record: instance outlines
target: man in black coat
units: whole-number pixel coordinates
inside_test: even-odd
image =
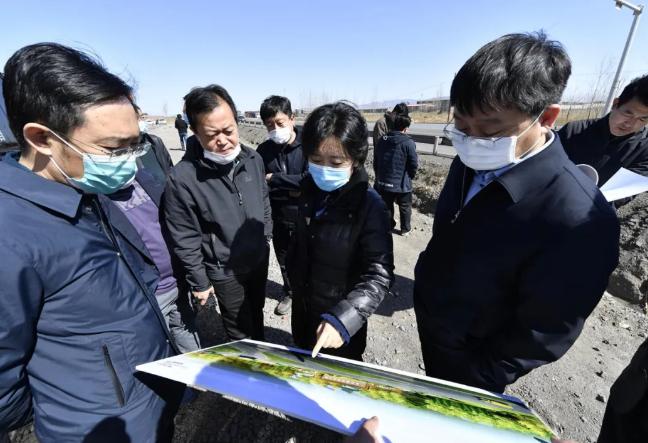
[[[273,226],[273,244],[284,282],[284,295],[275,308],[275,315],[285,315],[290,309],[292,297],[292,290],[286,268],[286,257],[290,240],[293,236],[296,224],[301,183],[303,178],[307,175],[307,163],[301,145],[301,133],[295,125],[295,119],[290,102],[286,97],[276,96],[270,96],[261,104],[260,113],[261,118],[269,134],[269,139],[258,146],[257,151],[263,160],[272,210]]]
[[[174,124],[175,128],[178,132],[181,144],[181,149],[186,150],[187,139],[188,125],[186,121],[183,118],[181,114],[177,114]]]
[[[560,129],[558,133],[567,154],[574,163],[591,165],[597,170],[599,177],[598,186],[604,185],[621,167],[648,177],[648,74],[634,80],[626,86],[619,97],[614,100],[613,107],[609,114],[599,119],[569,122]]]
[[[236,108],[233,101],[225,89],[216,84],[201,88],[195,88],[185,97],[186,109],[194,136],[189,138],[187,154],[173,169],[167,182],[163,203],[164,223],[167,230],[172,252],[180,261],[194,297],[203,304],[215,295],[219,304],[226,332],[231,340],[246,338],[263,339],[263,310],[268,268],[269,243],[272,233],[271,211],[262,160],[255,151],[239,144]]]
[[[585,320],[597,304],[618,261],[619,224],[615,212],[592,181],[567,158],[559,139],[551,129],[560,111],[559,103],[571,71],[570,60],[561,45],[541,34],[508,34],[484,46],[466,62],[454,79],[451,89],[451,103],[454,107],[454,123],[445,130],[459,154],[452,164],[437,205],[432,239],[418,261],[415,272],[414,302],[427,375],[499,392],[532,369],[559,359],[579,336]]]
[[[400,215],[400,235],[407,236],[411,230],[412,182],[416,174],[418,166],[418,158],[416,152],[416,144],[406,133],[411,123],[409,115],[393,114],[392,119],[392,130],[380,138],[374,149],[374,158],[373,163],[375,175],[375,182],[374,187],[384,201],[390,214],[392,230],[396,225],[394,218],[394,203],[398,203]]]

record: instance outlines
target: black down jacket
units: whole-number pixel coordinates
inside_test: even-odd
[[[325,313],[332,315],[345,327],[353,343],[353,336],[365,326],[367,319],[377,308],[390,289],[393,279],[393,246],[387,212],[381,197],[368,186],[367,172],[362,168],[355,171],[347,184],[338,190],[331,193],[320,192],[310,176],[304,178],[295,238],[289,252],[287,267],[294,290],[293,313],[293,333],[296,343],[303,347],[311,347],[314,343],[315,329],[321,320],[320,316]]]

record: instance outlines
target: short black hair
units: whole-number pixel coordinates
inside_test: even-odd
[[[307,117],[302,130],[302,147],[306,156],[313,155],[324,140],[330,137],[336,138],[350,157],[361,165],[365,162],[368,151],[368,131],[366,121],[360,112],[348,103],[339,101],[334,103],[323,105],[317,108]]]
[[[265,122],[266,120],[275,116],[280,112],[283,113],[289,117],[292,117],[293,114],[291,104],[288,98],[281,96],[273,95],[266,98],[262,103],[260,109],[260,114],[261,120]]]
[[[641,102],[644,106],[648,106],[648,75],[641,76],[643,77],[636,78],[625,87],[622,92],[618,98],[618,107],[630,101],[634,98]]]
[[[225,88],[219,85],[212,84],[204,87],[195,87],[184,97],[187,117],[190,125],[192,129],[196,129],[197,119],[200,114],[208,113],[225,102],[232,111],[234,119],[236,122],[237,110],[233,100]]]
[[[182,118],[182,115],[181,114],[177,114],[177,118]]]
[[[390,121],[388,125],[390,129],[396,131],[402,131],[405,129],[410,127],[411,123],[411,119],[409,115],[396,113],[392,113]]]
[[[391,112],[392,114],[396,114],[409,115],[409,109],[407,103],[401,102],[394,106],[393,110]]]
[[[523,34],[509,34],[488,43],[478,50],[462,67],[453,80],[450,93],[450,104],[462,114],[471,115],[475,109],[485,112],[492,110],[516,109],[530,116],[538,116],[548,105],[559,103],[571,73],[571,62],[562,44],[556,41],[548,40],[543,31],[535,33]]]
[[[75,49],[55,43],[38,43],[21,48],[10,57],[4,68],[3,92],[10,126],[19,144],[24,147],[23,127],[29,122],[36,122],[62,134],[67,134],[74,128],[84,124],[84,111],[91,106],[127,99],[136,108],[132,98],[133,90],[128,84],[105,68],[98,59]]]

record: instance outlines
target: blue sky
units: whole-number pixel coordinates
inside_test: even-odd
[[[399,98],[421,99],[447,94],[453,75],[471,54],[486,42],[507,33],[544,29],[551,38],[561,41],[572,58],[573,75],[564,98],[587,98],[591,95],[602,67],[610,81],[619,58],[633,18],[630,9],[617,11],[612,0],[538,0],[355,1],[351,0],[303,1],[230,1],[68,0],[46,1],[21,0],[0,3],[0,67],[21,46],[42,41],[54,41],[97,53],[108,68],[136,86],[138,102],[147,113],[161,113],[166,103],[169,115],[181,110],[181,97],[193,86],[219,83],[228,89],[240,109],[257,110],[262,99],[271,94],[287,95],[296,107],[314,105],[335,99],[347,99],[359,104]],[[623,73],[626,80],[648,72],[648,15],[645,11]]]

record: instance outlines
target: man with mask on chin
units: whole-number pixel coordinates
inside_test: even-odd
[[[263,310],[268,269],[269,246],[272,236],[271,212],[263,162],[260,155],[253,150],[240,144],[234,102],[226,90],[217,84],[195,88],[185,96],[185,104],[190,126],[194,134],[187,142],[187,155],[175,166],[168,179],[163,202],[163,219],[169,235],[171,250],[181,264],[194,298],[203,305],[210,300],[217,299],[226,333],[231,341],[246,338],[263,339]]]
[[[0,253],[3,262],[0,268],[0,432],[17,428],[33,418],[36,435],[41,442],[80,441],[171,441],[173,425],[172,414],[183,390],[158,378],[135,374],[135,365],[171,356],[178,351],[169,332],[155,295],[159,277],[155,262],[129,219],[106,196],[135,182],[138,160],[150,147],[140,142],[137,114],[130,87],[87,55],[59,44],[43,43],[20,48],[6,63],[3,89],[9,122],[21,150],[7,153],[0,162]]]
[[[552,127],[560,111],[559,103],[571,71],[571,62],[560,43],[548,40],[543,33],[506,35],[483,46],[459,70],[451,86],[451,103],[454,108],[454,122],[445,129],[458,154],[452,164],[437,205],[432,238],[417,262],[415,273],[414,304],[427,375],[498,392],[533,369],[559,359],[572,345],[580,333],[585,320],[597,304],[618,261],[619,224],[615,213],[593,182],[568,159]]]
[[[276,255],[281,271],[284,284],[284,295],[275,308],[275,315],[286,315],[290,309],[292,297],[292,290],[286,270],[286,259],[290,239],[294,234],[296,226],[301,182],[307,173],[307,163],[301,145],[301,130],[295,126],[295,118],[288,98],[279,96],[270,96],[263,101],[260,108],[260,116],[268,132],[268,139],[257,147],[257,152],[262,158],[264,163],[267,183],[269,188],[273,222],[273,243]]]

